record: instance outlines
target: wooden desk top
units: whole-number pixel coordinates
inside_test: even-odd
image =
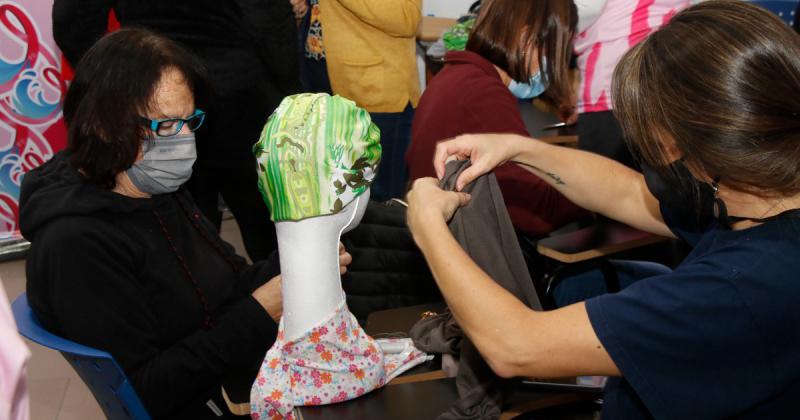
[[[435,419],[442,413],[448,410],[452,404],[458,399],[458,394],[454,379],[449,378],[431,381],[393,386],[387,386],[373,391],[361,397],[342,403],[323,406],[312,406],[298,407],[295,411],[299,420],[357,420],[368,419],[399,420],[418,419],[422,420]]]
[[[423,16],[417,30],[417,40],[424,42],[435,42],[441,37],[445,30],[456,23],[456,19],[427,16]]]
[[[364,419],[405,420],[409,419],[432,420],[448,410],[458,398],[457,389],[453,377],[417,383],[383,387],[356,399],[341,403],[323,406],[306,406],[295,409],[299,420],[359,420]],[[598,395],[589,393],[567,393],[556,391],[527,388],[523,387],[507,399],[501,420],[512,419],[526,412],[581,401],[594,400]],[[583,418],[593,418],[591,413]]]
[[[446,309],[446,305],[442,302],[432,303],[373,312],[368,317],[365,332],[371,336],[375,336],[380,334],[396,332],[408,333],[416,322],[420,319],[423,312],[430,311],[439,313]]]
[[[543,239],[537,243],[537,250],[540,254],[564,263],[573,263],[613,254],[619,252],[663,241],[667,238],[642,231],[615,221],[604,221],[577,231]]]

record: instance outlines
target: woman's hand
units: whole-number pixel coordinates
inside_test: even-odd
[[[304,17],[308,9],[307,0],[289,0],[291,5],[292,5],[295,18],[299,19]]]
[[[347,267],[352,261],[352,255],[347,252],[343,243],[339,241],[339,268],[340,274],[345,274],[347,271]]]
[[[415,181],[407,196],[408,203],[407,222],[412,234],[422,233],[425,224],[437,221],[446,222],[450,220],[457,209],[470,201],[470,194],[460,192],[444,191],[439,187],[438,182],[435,178],[420,178]]]
[[[572,95],[567,102],[560,104],[559,109],[559,114],[562,121],[568,125],[573,125],[577,123],[578,116],[577,109],[577,97],[574,95]]]
[[[468,184],[478,177],[515,158],[520,153],[521,147],[529,138],[513,134],[467,134],[442,142],[437,145],[434,157],[434,166],[438,178],[442,179],[445,173],[445,164],[450,160],[471,160],[471,166],[460,174],[456,183],[456,189],[460,191]]]
[[[282,298],[281,285],[282,279],[279,274],[255,290],[252,295],[265,310],[273,320],[278,323],[282,315]]]

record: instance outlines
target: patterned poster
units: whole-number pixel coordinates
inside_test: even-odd
[[[52,3],[48,1],[0,1],[0,249],[4,244],[20,241],[18,222],[19,208],[18,204],[20,184],[24,174],[52,157],[54,153],[64,147],[66,142],[66,131],[62,120],[61,103],[66,90],[66,84],[61,71],[61,56],[52,39],[50,14]]]

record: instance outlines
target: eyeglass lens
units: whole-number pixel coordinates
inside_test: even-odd
[[[194,115],[186,120],[180,119],[172,119],[159,122],[157,129],[157,134],[160,136],[172,136],[178,134],[181,130],[185,122],[190,131],[195,131],[200,127],[204,118],[204,114],[200,114],[198,115]]]

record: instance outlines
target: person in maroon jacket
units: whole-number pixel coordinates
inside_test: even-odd
[[[557,0],[522,2],[511,0],[493,0],[484,5],[471,33],[465,51],[450,52],[445,56],[446,66],[430,83],[421,98],[412,124],[412,141],[406,156],[410,179],[435,176],[432,160],[437,142],[466,133],[511,133],[528,135],[518,108],[518,99],[529,100],[545,92],[556,102],[568,98],[571,89],[567,72],[571,41],[577,22],[577,13],[572,2]],[[513,164],[507,163],[495,171],[509,214],[516,229],[529,236],[540,237],[587,214],[537,176]]]

